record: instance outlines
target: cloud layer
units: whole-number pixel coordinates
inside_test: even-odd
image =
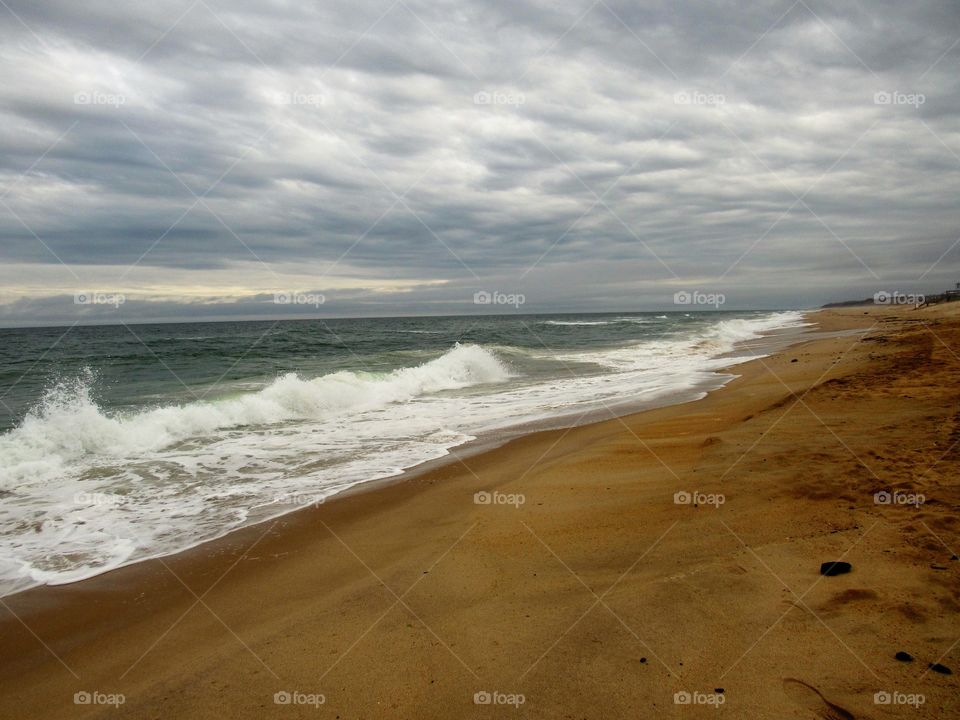
[[[678,288],[725,292],[731,308],[808,305],[890,289],[933,291],[955,281],[960,187],[960,7],[950,3],[871,3],[869,9],[811,1],[758,3],[748,12],[736,3],[614,1],[576,3],[425,1],[301,3],[209,0],[129,3],[7,0],[0,38],[0,320],[10,323],[264,316],[317,309],[274,305],[274,292],[322,292],[328,314],[455,313],[477,311],[471,300],[476,289],[525,293],[529,310],[653,309],[667,306]],[[124,293],[122,308],[74,303],[75,292]]]

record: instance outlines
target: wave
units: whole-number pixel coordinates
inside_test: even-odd
[[[550,320],[542,321],[538,324],[560,326],[601,326],[620,323],[643,324],[648,324],[654,321],[648,318],[628,317],[618,317],[610,320],[578,321],[568,321]]]
[[[598,326],[611,324],[610,321],[563,321],[547,320],[540,323],[545,325],[564,326]]]
[[[759,318],[750,318],[746,319],[738,318],[723,320],[706,330],[701,337],[697,346],[717,352],[730,352],[736,349],[737,344],[758,338],[765,333],[778,329],[806,326],[801,312],[782,312]]]
[[[90,454],[117,457],[129,457],[166,448],[188,439],[232,428],[268,425],[299,419],[324,419],[347,414],[360,413],[427,394],[507,380],[511,373],[493,353],[477,345],[457,345],[445,354],[420,365],[384,373],[342,371],[306,380],[292,373],[281,376],[260,391],[218,401],[199,400],[178,406],[166,406],[125,415],[107,416],[92,398],[90,375],[57,384],[16,428],[0,436],[0,488],[13,489],[21,478],[54,473],[72,460]]]
[[[588,349],[562,353],[555,356],[558,360],[591,362],[621,372],[656,369],[659,365],[665,373],[668,362],[675,370],[675,364],[681,361],[691,367],[707,370],[720,367],[728,361],[720,358],[744,347],[743,343],[756,339],[769,331],[806,325],[800,312],[782,312],[757,317],[724,319],[678,336],[653,334],[621,347],[601,350]]]

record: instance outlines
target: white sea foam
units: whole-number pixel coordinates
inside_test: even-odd
[[[542,322],[539,324],[558,326],[598,326],[609,325],[611,321],[569,321],[547,320]]]
[[[647,324],[654,322],[653,319],[642,317],[622,316],[624,317],[616,317],[609,320],[543,320],[538,324],[556,326],[604,326],[618,323]],[[658,316],[664,320],[667,316]]]
[[[389,476],[447,453],[452,447],[499,428],[617,405],[626,398],[639,401],[687,397],[719,382],[715,370],[731,362],[718,357],[763,332],[801,322],[799,313],[781,313],[764,317],[720,320],[697,335],[650,339],[623,347],[546,354],[553,363],[577,363],[574,378],[561,373],[547,380],[526,378],[521,368],[538,357],[520,349],[459,345],[423,364],[382,373],[338,372],[310,379],[287,373],[257,391],[122,414],[106,413],[92,398],[90,377],[56,386],[18,427],[0,436],[0,594],[37,584],[71,582],[145,557],[177,551],[242,525],[295,509],[289,498],[323,499],[356,484]]]
[[[292,373],[283,375],[261,391],[219,401],[199,401],[177,406],[168,406],[124,416],[111,417],[103,413],[90,396],[89,377],[56,385],[16,429],[0,437],[0,489],[13,490],[19,482],[35,476],[45,467],[59,471],[66,462],[86,456],[129,457],[166,448],[178,442],[229,428],[269,425],[296,419],[323,419],[345,414],[356,414],[426,394],[503,381],[510,375],[505,367],[491,352],[474,345],[459,345],[444,355],[420,366],[395,370],[387,373],[340,372],[305,380]]]

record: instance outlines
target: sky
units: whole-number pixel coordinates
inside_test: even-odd
[[[960,282],[960,4],[943,2],[718,2],[393,0],[310,2],[286,0],[1,0],[0,5],[0,325],[248,318],[687,309],[803,308],[886,292],[933,293]]]

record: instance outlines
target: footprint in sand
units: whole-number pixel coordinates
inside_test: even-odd
[[[855,716],[845,709],[828,701],[818,689],[802,681],[786,677],[783,681],[783,689],[788,698],[798,705],[814,712],[817,717],[826,720],[855,720]]]

